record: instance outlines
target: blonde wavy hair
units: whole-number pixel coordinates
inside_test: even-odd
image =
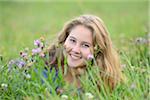
[[[101,69],[100,75],[103,81],[113,89],[115,85],[123,79],[123,78],[120,66],[120,63],[117,52],[116,51],[113,47],[112,44],[112,42],[109,36],[109,33],[106,28],[103,21],[98,17],[93,15],[82,15],[78,17],[73,19],[65,24],[63,28],[60,32],[58,38],[58,45],[63,45],[70,32],[72,29],[73,28],[78,25],[82,25],[88,28],[92,31],[93,35],[94,53],[94,57],[98,67],[102,68]]]

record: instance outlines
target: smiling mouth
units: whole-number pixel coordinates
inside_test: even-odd
[[[77,55],[70,54],[71,58],[75,60],[78,60],[82,58],[81,56],[77,56]]]

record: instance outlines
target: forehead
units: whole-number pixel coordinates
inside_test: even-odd
[[[77,40],[87,42],[92,44],[93,40],[92,39],[92,31],[88,28],[82,25],[78,25],[76,26],[70,31],[69,38],[70,36],[76,38]]]

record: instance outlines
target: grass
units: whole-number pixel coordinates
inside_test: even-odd
[[[114,100],[118,99],[120,100],[124,99],[131,100],[147,100],[150,98],[149,89],[149,74],[150,66],[149,49],[149,44],[136,41],[137,37],[142,37],[143,40],[147,38],[146,34],[149,33],[148,26],[148,1],[142,1],[138,0],[130,1],[119,1],[119,0],[115,2],[111,0],[107,2],[103,1],[90,1],[90,0],[86,2],[77,0],[79,1],[67,2],[9,2],[0,1],[0,41],[0,55],[4,59],[0,61],[0,85],[1,83],[0,92],[0,99],[28,99],[26,100],[35,99],[47,99],[51,98],[56,99],[60,99],[60,96],[55,95],[55,92],[52,96],[49,92],[49,89],[54,90],[51,86],[55,85],[50,81],[51,79],[44,80],[45,84],[44,85],[41,83],[42,75],[37,76],[34,70],[35,67],[40,68],[44,65],[40,59],[38,64],[33,66],[33,68],[29,72],[32,77],[31,79],[26,79],[22,70],[18,69],[14,69],[11,73],[8,72],[8,68],[7,64],[10,59],[18,58],[21,50],[26,47],[33,48],[33,41],[41,36],[45,36],[49,44],[56,41],[55,38],[65,22],[76,16],[83,14],[93,14],[97,15],[103,19],[110,33],[110,35],[116,47],[120,53],[121,62],[122,62],[123,71],[127,78],[127,82],[124,84],[119,84],[113,92],[111,93],[104,91],[103,90],[100,94],[95,87],[91,85],[90,81],[83,82],[83,86],[85,87],[85,91],[90,93],[94,95],[94,99],[107,99]],[[78,90],[73,90],[71,93],[69,90],[65,94],[71,99],[89,99],[85,94],[72,96]],[[66,88],[74,89],[74,87],[65,85],[65,89]],[[39,74],[42,70],[44,69],[39,69]],[[51,78],[51,76],[48,77]]]
[[[25,47],[31,47],[32,41],[37,38],[38,38],[42,35],[44,35],[49,40],[54,40],[53,38],[57,36],[56,34],[60,31],[63,26],[64,23],[74,17],[83,14],[94,14],[99,16],[103,19],[107,26],[111,36],[113,40],[118,47],[120,47],[123,43],[119,44],[121,40],[125,39],[130,39],[134,38],[138,36],[143,36],[148,30],[148,2],[102,2],[84,2],[79,1],[75,2],[0,2],[1,12],[0,19],[1,17],[0,32],[0,41],[1,39],[0,45],[1,45],[0,49],[0,53],[6,57],[7,58],[19,56],[15,53],[17,52],[21,49]]]

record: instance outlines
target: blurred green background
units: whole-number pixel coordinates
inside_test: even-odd
[[[117,48],[124,49],[128,48],[128,42],[135,38],[140,36],[144,36],[148,31],[148,0],[72,0],[74,1],[68,0],[36,0],[32,1],[24,0],[18,1],[12,0],[8,1],[0,1],[0,55],[4,56],[6,59],[10,59],[19,56],[19,51],[26,47],[32,48],[33,44],[33,41],[41,36],[45,36],[49,43],[54,42],[58,32],[60,31],[63,26],[65,22],[77,16],[84,14],[93,14],[98,16],[103,19],[110,33],[112,40]]]

